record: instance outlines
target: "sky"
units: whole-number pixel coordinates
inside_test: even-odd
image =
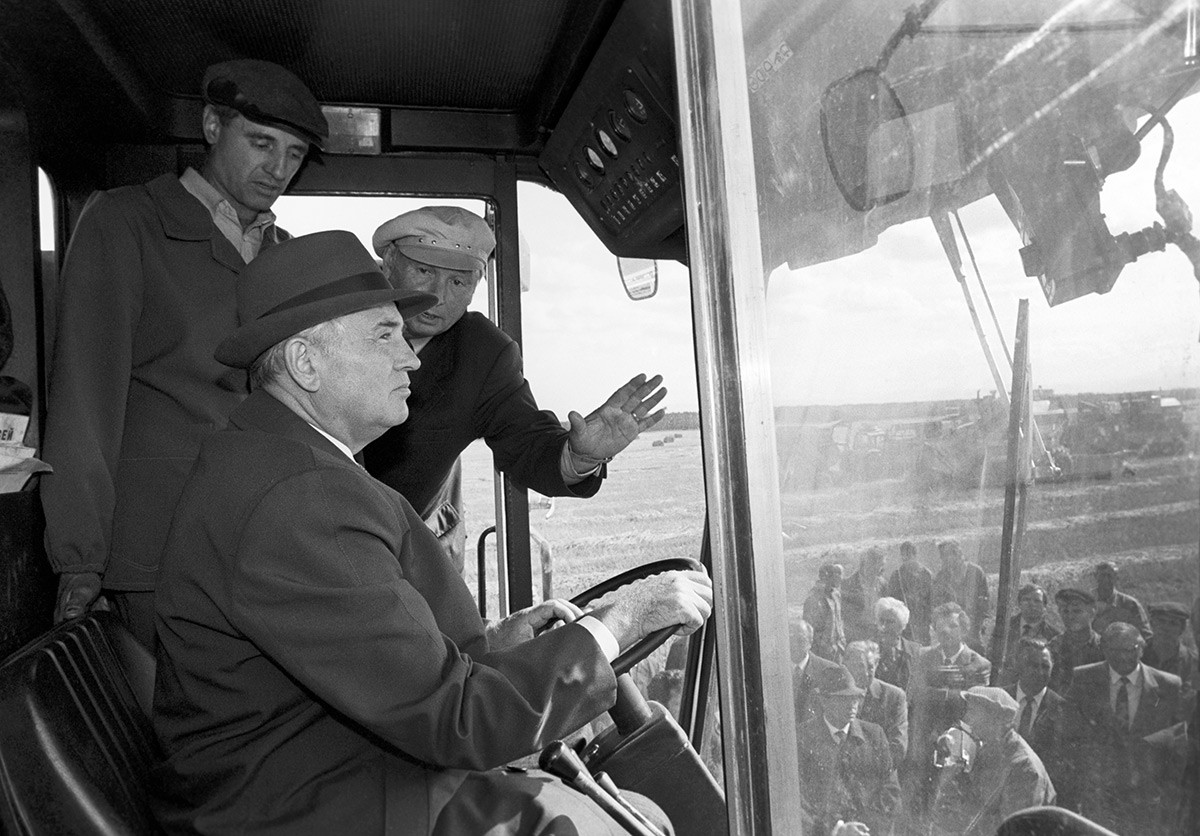
[[[792,272],[783,267],[771,276],[767,301],[772,388],[776,404],[828,404],[966,398],[995,389],[959,287],[927,219],[892,228],[867,252]],[[663,374],[669,393],[663,405],[674,412],[698,409],[687,270],[677,263],[661,262],[658,295],[637,303],[626,298],[614,259],[561,195],[535,184],[519,185],[520,231],[529,251],[529,290],[523,297],[526,374],[541,405],[564,417],[569,409],[588,413],[635,373]],[[1200,385],[1200,291],[1186,259],[1175,249],[1149,254],[1124,270],[1110,294],[1087,296],[1050,309],[1035,279],[1024,276],[1017,253],[1022,243],[994,197],[967,207],[961,214],[1006,338],[1011,347],[1019,298],[1029,298],[1033,383],[1063,392],[1136,390]],[[350,228],[369,246],[371,234],[380,223],[423,202],[393,198],[329,197],[283,197],[276,205],[280,225],[297,235],[329,228]],[[1140,160],[1131,170],[1109,178],[1101,194],[1107,222],[1113,234],[1142,228],[1157,219],[1153,203],[1153,172],[1159,155],[1160,133],[1154,130],[1144,142]],[[1178,104],[1170,117],[1177,136],[1166,183],[1200,211],[1200,95]],[[990,340],[1006,381],[1010,376],[997,335],[989,324]],[[487,292],[481,284],[473,307],[487,311]],[[986,303],[973,285],[976,305],[987,323]]]

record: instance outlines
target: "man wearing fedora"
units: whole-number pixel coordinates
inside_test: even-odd
[[[163,175],[147,183],[94,194],[81,214],[63,265],[43,456],[55,469],[41,484],[48,558],[60,576],[56,620],[78,616],[96,601],[102,589],[137,637],[149,647],[154,641],[152,592],[172,510],[202,440],[224,424],[226,414],[247,395],[245,373],[216,363],[212,355],[217,342],[236,326],[235,288],[247,261],[288,236],[276,228],[270,207],[288,185],[311,147],[318,147],[329,132],[322,111],[309,89],[285,68],[265,61],[235,60],[208,67],[201,88],[205,103],[201,125],[208,152],[202,169]]]
[[[996,833],[1003,820],[1013,813],[1030,807],[1053,805],[1056,800],[1056,791],[1039,757],[1015,729],[1019,705],[1004,689],[975,685],[964,692],[965,712],[963,723],[978,745],[974,759],[943,769],[938,782],[938,790],[932,807],[934,825],[938,832],[961,834],[965,836],[990,836]]]
[[[867,825],[871,834],[890,834],[899,807],[900,788],[885,734],[877,724],[857,719],[856,715],[866,691],[856,685],[852,675],[845,667],[835,665],[822,671],[816,683],[818,714],[799,725],[797,730],[802,802],[806,818],[804,833],[832,834],[839,821],[856,821]]]
[[[588,801],[543,773],[494,769],[573,731],[614,705],[616,685],[610,663],[618,651],[657,629],[676,624],[694,631],[711,612],[711,584],[703,572],[664,573],[620,589],[611,602],[585,616],[566,601],[551,600],[515,614],[486,632],[467,587],[406,499],[366,473],[353,458],[365,445],[407,417],[410,374],[420,363],[403,336],[403,322],[429,308],[434,297],[392,287],[353,234],[336,230],[296,238],[260,255],[244,272],[238,294],[240,326],[215,349],[218,361],[249,372],[253,393],[231,413],[227,427],[204,441],[173,518],[155,599],[159,644],[153,723],[167,758],[154,770],[155,810],[168,831],[274,834],[383,833],[618,833],[621,827]],[[555,617],[571,623],[533,636]]]
[[[548,496],[590,497],[597,492],[606,473],[605,465],[640,434],[660,421],[664,410],[653,411],[665,395],[660,376],[636,375],[589,416],[569,413],[570,430],[564,429],[553,412],[540,411],[523,373],[519,346],[482,314],[466,311],[497,241],[484,218],[459,207],[429,206],[394,217],[375,231],[372,244],[390,281],[401,289],[432,293],[438,301],[432,308],[405,322],[406,333],[422,364],[412,377],[408,422],[391,429],[365,449],[363,459],[368,471],[406,497],[443,543],[461,572],[465,533],[463,522],[458,457],[474,440],[484,438],[494,453],[496,467],[522,486]]]

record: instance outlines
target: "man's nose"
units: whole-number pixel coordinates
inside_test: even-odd
[[[402,341],[394,359],[394,366],[397,370],[414,371],[420,368],[421,364],[419,358],[407,341]]]
[[[288,175],[289,159],[286,151],[281,150],[273,151],[268,159],[265,168],[269,174],[277,180],[283,181]]]

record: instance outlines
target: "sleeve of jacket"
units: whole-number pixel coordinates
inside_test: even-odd
[[[115,493],[115,479],[123,433],[132,362],[134,336],[142,309],[143,285],[140,242],[123,207],[105,193],[95,193],[84,208],[68,249],[61,274],[43,456],[55,471],[40,483],[46,522],[46,540],[49,559],[57,572],[103,572],[108,558]]]
[[[613,670],[585,628],[568,624],[508,651],[486,652],[482,641],[473,642],[480,655],[467,656],[453,638],[471,618],[470,592],[425,552],[438,548],[431,534],[383,500],[373,484],[347,468],[328,467],[293,475],[269,490],[249,513],[236,560],[230,562],[236,625],[295,679],[337,711],[414,757],[438,766],[487,769],[533,752],[591,720],[615,702]]]
[[[530,387],[524,376],[519,346],[510,339],[498,354],[479,394],[475,410],[476,435],[485,439],[495,456],[497,467],[521,485],[548,496],[567,496],[590,497],[598,491],[605,473],[605,469],[577,484],[568,486],[563,480],[559,462],[568,433],[553,413],[539,409]]]

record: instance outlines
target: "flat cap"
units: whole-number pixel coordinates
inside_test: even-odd
[[[1161,618],[1174,619],[1185,623],[1190,616],[1190,611],[1185,605],[1175,602],[1160,602],[1152,604],[1147,607],[1148,611],[1151,616],[1157,616]]]
[[[329,133],[327,121],[314,95],[300,79],[282,66],[266,61],[251,59],[238,59],[215,64],[207,68],[201,86],[202,97],[209,104],[231,107],[252,122],[280,127],[320,148]]]
[[[382,224],[372,236],[372,245],[378,255],[383,258],[389,245],[394,244],[406,257],[421,263],[454,270],[483,270],[496,243],[493,232],[484,219],[468,210],[451,206],[430,206],[402,214]]]
[[[1105,561],[1096,564],[1093,570],[1093,574],[1117,574],[1118,570],[1115,564]]]
[[[1014,720],[1019,709],[1019,705],[1014,697],[1001,688],[986,686],[975,686],[966,690],[963,694],[968,710],[973,707],[986,711],[1009,722]]]
[[[1071,600],[1077,600],[1089,605],[1094,605],[1096,602],[1095,596],[1084,590],[1073,588],[1062,588],[1057,591],[1054,597],[1057,602],[1065,602]]]

